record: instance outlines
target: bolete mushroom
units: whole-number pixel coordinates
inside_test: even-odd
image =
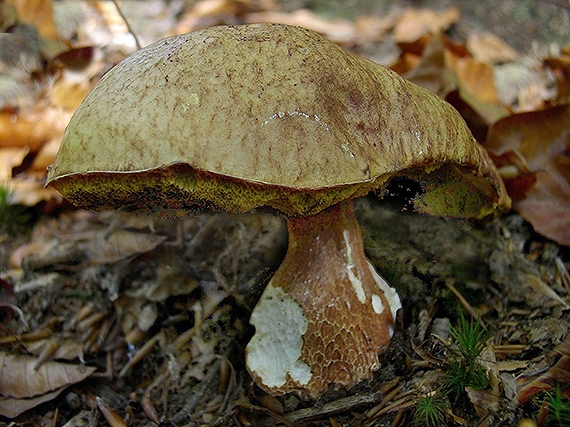
[[[250,317],[256,331],[246,349],[247,367],[256,384],[273,395],[294,392],[304,397],[317,397],[330,389],[353,386],[379,369],[378,356],[387,347],[394,332],[394,320],[401,303],[397,295],[365,257],[361,233],[353,211],[352,199],[385,188],[391,177],[404,176],[419,182],[423,190],[413,199],[417,211],[446,216],[482,218],[510,204],[497,171],[458,113],[434,94],[401,78],[390,70],[352,54],[312,32],[302,28],[276,24],[257,24],[241,26],[221,26],[163,39],[136,52],[109,71],[84,100],[69,123],[47,182],[73,203],[84,208],[183,212],[204,207],[241,213],[262,206],[270,206],[287,218],[289,237],[287,253]]]

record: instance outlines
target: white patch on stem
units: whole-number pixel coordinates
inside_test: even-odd
[[[384,306],[382,302],[382,298],[378,295],[373,293],[372,298],[372,303],[373,309],[375,313],[380,314],[384,311]]]
[[[358,278],[355,274],[353,270],[354,268],[354,264],[352,256],[352,249],[350,245],[349,236],[348,230],[343,230],[343,236],[345,241],[347,258],[347,272],[349,280],[355,292],[358,299],[361,303],[365,303],[366,297],[362,282]]]
[[[307,329],[308,323],[301,307],[280,287],[274,287],[269,283],[251,315],[250,322],[255,328],[256,332],[247,347],[247,364],[249,371],[259,376],[264,385],[271,388],[280,387],[287,381],[288,376],[299,385],[306,385],[312,377],[310,367],[300,359],[303,342],[303,336]]]

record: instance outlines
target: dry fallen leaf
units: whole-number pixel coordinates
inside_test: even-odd
[[[471,95],[484,102],[496,105],[500,103],[495,89],[493,69],[489,64],[478,61],[466,56],[462,57],[457,57],[450,54],[449,58],[456,75],[461,84]]]
[[[531,368],[527,376],[525,371],[517,378],[517,401],[519,405],[523,404],[536,395],[544,391],[548,391],[553,389],[557,382],[566,384],[570,383],[570,335],[567,335],[565,339],[558,344],[550,355],[557,359],[556,363],[550,361],[551,365],[547,372],[543,373],[546,369]]]
[[[534,112],[516,114],[498,121],[490,129],[485,146],[493,155],[500,157],[508,153],[514,153],[514,158],[524,161],[526,168],[536,176],[536,182],[530,186],[523,199],[513,201],[513,208],[532,224],[537,232],[563,245],[570,246],[570,105],[565,105]],[[528,179],[524,173],[519,170],[520,174],[515,173],[511,178],[504,179],[512,185],[519,179]],[[511,165],[518,169],[517,165]]]
[[[558,58],[549,58],[545,60],[545,64],[553,73],[557,83],[557,93],[556,100],[558,104],[570,103],[570,52],[564,54]]]
[[[0,112],[0,147],[22,147],[27,146],[30,151],[36,151],[46,142],[55,138],[61,138],[66,125],[72,113],[56,107],[40,109],[37,112],[16,114],[8,112]]]
[[[394,29],[394,38],[399,43],[409,43],[414,42],[427,33],[434,34],[446,30],[452,24],[458,21],[460,14],[459,8],[452,7],[439,12],[429,9],[417,9],[407,8],[402,14]]]
[[[447,66],[446,56],[445,41],[444,35],[438,32],[429,39],[423,48],[421,58],[414,68],[405,73],[404,77],[409,80],[428,89],[442,97],[444,97],[451,91],[457,88],[457,78],[452,69]]]
[[[21,21],[31,24],[36,27],[42,37],[53,39],[58,39],[59,37],[54,19],[53,10],[51,0],[8,0],[14,6]]]
[[[222,23],[233,24],[237,23],[238,18],[250,13],[275,10],[277,4],[272,0],[201,0],[196,2],[188,11],[184,13],[175,27],[173,33],[180,34],[203,28],[207,26],[218,25]]]
[[[13,418],[26,410],[55,397],[68,386],[81,382],[92,374],[97,368],[82,365],[68,364],[50,361],[47,362],[35,370],[37,358],[23,355],[9,355],[0,351],[0,414]]]
[[[96,238],[88,240],[85,245],[86,250],[89,255],[91,262],[97,264],[110,263],[125,259],[133,255],[147,252],[155,248],[166,240],[166,236],[162,236],[145,233],[140,233],[123,230],[118,230],[106,237],[103,233],[98,234]]]
[[[8,355],[5,353],[0,353],[0,393],[2,396],[19,398],[27,398],[43,394],[68,385],[74,384],[83,380],[94,372],[96,368],[80,365],[59,363],[57,362],[47,362],[37,370],[33,370],[37,360],[35,357],[19,355]]]
[[[24,159],[29,152],[28,147],[0,147],[0,182],[4,187],[11,180],[12,176],[12,169],[17,166],[21,165]]]
[[[513,61],[518,58],[518,53],[502,40],[493,34],[488,32],[472,32],[467,39],[466,46],[473,57],[475,61],[491,64],[501,62]]]
[[[21,399],[6,397],[0,397],[0,414],[8,418],[15,418],[26,411],[51,400],[55,399],[66,387],[65,386],[50,392],[34,397]]]

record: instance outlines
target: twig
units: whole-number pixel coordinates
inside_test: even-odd
[[[141,45],[137,36],[130,25],[129,21],[123,13],[119,5],[116,0],[112,0],[112,1],[116,8],[118,13],[125,23],[129,32],[133,36],[137,50],[141,50]]]
[[[382,399],[383,395],[382,393],[375,392],[368,394],[351,396],[333,401],[327,403],[321,406],[316,406],[298,410],[289,413],[284,416],[286,419],[296,425],[297,422],[306,421],[318,418],[329,417],[336,414],[353,410],[359,407],[377,403]]]
[[[465,309],[474,319],[478,321],[482,328],[486,327],[486,326],[482,319],[479,315],[471,305],[461,294],[453,284],[446,280],[445,284],[449,290],[450,290]]]

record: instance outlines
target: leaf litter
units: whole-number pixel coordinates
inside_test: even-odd
[[[302,2],[204,0],[190,3],[151,1],[146,12],[108,2],[87,2],[67,8],[47,0],[10,0],[3,3],[2,76],[0,115],[0,182],[10,190],[9,204],[30,206],[42,214],[28,234],[17,238],[2,234],[1,357],[3,368],[20,374],[0,378],[0,415],[24,425],[40,422],[74,425],[96,419],[98,410],[110,425],[155,425],[162,421],[174,425],[409,425],[414,419],[418,396],[431,396],[445,377],[446,360],[452,353],[450,329],[462,312],[487,325],[490,333],[479,360],[493,382],[489,391],[465,387],[465,404],[445,402],[445,421],[450,425],[514,425],[530,418],[546,426],[544,393],[568,389],[569,236],[570,200],[568,92],[570,87],[569,47],[550,45],[545,54],[518,52],[492,33],[474,31],[460,39],[453,29],[466,19],[456,7],[441,10],[394,8],[388,13],[350,18],[321,15]],[[459,110],[476,136],[493,155],[514,201],[514,211],[486,225],[414,215],[385,207],[372,198],[360,199],[357,205],[370,259],[398,290],[405,306],[394,339],[373,381],[310,403],[291,396],[273,399],[254,387],[243,366],[243,348],[252,332],[246,321],[267,280],[283,256],[286,236],[281,220],[261,212],[240,216],[206,213],[191,218],[168,221],[122,214],[75,211],[51,190],[43,188],[46,167],[53,160],[65,125],[76,107],[105,71],[137,48],[132,32],[145,44],[164,36],[221,24],[234,24],[269,21],[305,26],[359,54],[370,57],[439,94]]]

